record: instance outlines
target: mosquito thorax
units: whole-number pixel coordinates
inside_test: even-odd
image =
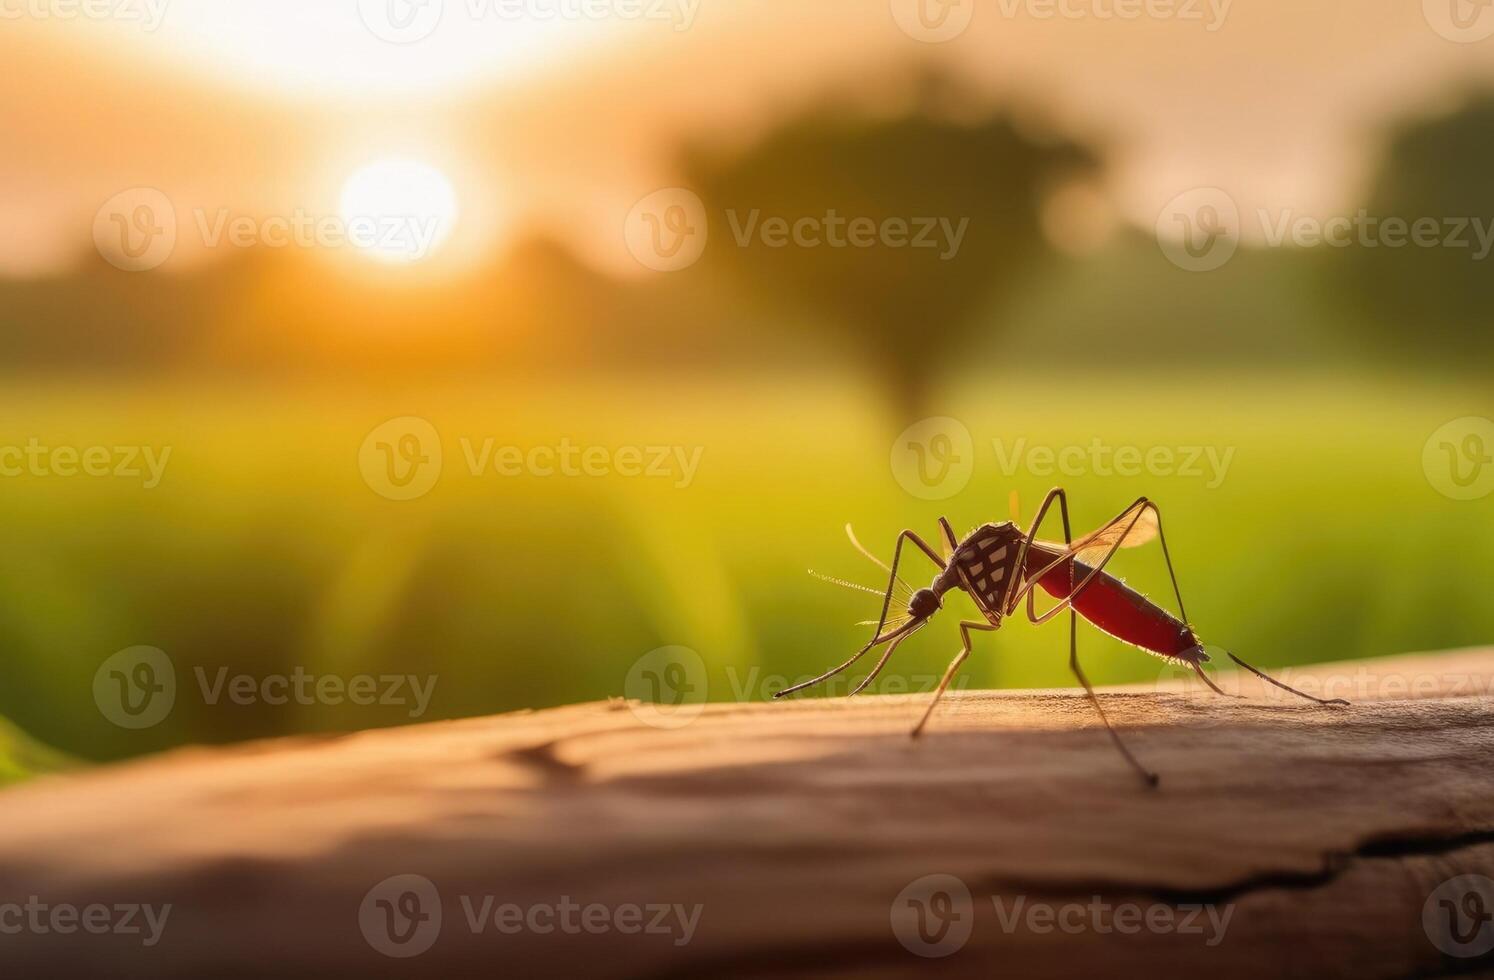
[[[948,565],[935,581],[933,589],[940,596],[952,589],[964,589],[970,592],[989,619],[1000,615],[1003,608],[1004,598],[1017,575],[1016,566],[1024,535],[1012,522],[982,524],[959,541],[949,558]]]

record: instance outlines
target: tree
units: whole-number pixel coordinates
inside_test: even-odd
[[[789,121],[746,150],[731,156],[690,154],[685,168],[691,186],[702,194],[712,226],[708,259],[725,266],[744,295],[768,302],[769,311],[841,333],[880,376],[901,416],[914,417],[925,408],[933,381],[988,312],[1003,309],[1047,249],[1041,231],[1042,194],[1063,180],[1094,168],[1093,156],[1070,141],[1035,141],[1002,117],[990,115],[972,124],[947,120],[931,107],[937,87],[926,83],[921,107],[896,118],[877,118],[826,106]]]
[[[1483,254],[1494,217],[1494,185],[1488,178],[1494,167],[1494,99],[1480,98],[1451,114],[1406,125],[1393,134],[1366,201],[1366,213],[1381,231],[1349,249],[1345,276],[1338,279],[1360,303],[1370,322],[1385,331],[1394,346],[1404,351],[1460,360],[1494,351],[1494,331],[1489,331],[1490,311],[1494,306],[1494,255]],[[1392,238],[1386,222],[1396,218],[1411,228],[1421,221],[1429,233],[1436,222],[1436,245],[1417,245],[1409,233]]]

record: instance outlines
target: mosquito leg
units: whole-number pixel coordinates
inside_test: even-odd
[[[1158,536],[1178,607],[1179,617],[1184,623],[1188,621],[1175,570],[1171,558],[1159,509],[1155,503],[1143,498],[1126,511],[1138,508],[1138,518],[1141,511],[1150,509],[1156,519]],[[1220,696],[1243,699],[1243,695],[1225,693],[1204,671],[1200,662],[1194,660],[1191,665],[1198,677],[1212,690]],[[1073,582],[1073,566],[1071,562],[1071,595]],[[1117,520],[1125,518],[1124,512]]]
[[[1060,512],[1067,526],[1067,493],[1062,487],[1055,487],[1048,492],[1035,513],[1033,521],[1026,536],[1026,542],[1029,546],[1035,537],[1048,511],[1056,500],[1059,504]]]
[[[894,589],[898,581],[897,573],[904,541],[911,541],[927,555],[942,570],[946,564],[933,549],[917,534],[911,530],[906,529],[900,533],[895,546],[893,560],[889,570],[889,581],[874,636],[879,636],[886,622]]]
[[[823,682],[851,667],[869,651],[879,644],[890,641],[899,641],[918,627],[919,623],[909,623],[885,635],[879,635],[851,656],[847,661],[819,676],[812,679],[774,693],[773,698],[780,698]]]
[[[1199,662],[1194,661],[1190,664],[1200,679],[1210,688],[1219,695],[1232,698],[1243,698],[1243,695],[1235,694],[1229,694],[1218,687],[1207,675]]]
[[[1158,536],[1178,607],[1179,617],[1184,623],[1188,622],[1175,571],[1171,558],[1159,509],[1154,502],[1147,500],[1142,505],[1142,510],[1150,509],[1157,522],[1157,530]]]
[[[1033,545],[1047,512],[1055,500],[1059,503],[1064,526],[1066,543],[1073,544],[1068,520],[1067,493],[1063,488],[1053,488],[1044,498],[1021,545],[1018,566],[1024,569],[1026,555]],[[1097,530],[1103,533],[1126,522],[1126,535],[1134,527],[1146,510],[1150,509],[1157,517],[1160,535],[1160,517],[1154,504],[1145,497],[1141,497]],[[1029,616],[1035,624],[1045,623],[1076,597],[1103,568],[1119,548],[1123,538],[1111,545],[1099,565],[1091,569],[1063,601],[1039,618],[1031,611]],[[1022,599],[1032,593],[1040,580],[1050,571],[1071,558],[1062,555],[1034,573],[1027,575],[1025,584],[1008,599],[1008,613],[1014,611]],[[1029,601],[1029,610],[1034,610],[1033,603]],[[1176,579],[1173,575],[1173,582],[1176,594]]]
[[[945,566],[945,560],[932,547],[917,534],[911,530],[907,530],[902,533],[907,539],[911,541],[918,547],[942,570]]]
[[[942,697],[956,672],[971,651],[971,638],[968,632],[972,629],[987,631],[993,631],[997,628],[987,623],[965,621],[960,624],[962,640],[962,648],[949,665],[938,686],[925,712],[910,734],[911,738],[917,738],[927,723],[936,705]]]
[[[881,643],[899,639],[921,624],[916,622],[907,624],[885,635],[881,634],[887,619],[894,589],[898,580],[897,573],[904,541],[910,540],[923,551],[942,569],[945,563],[914,531],[905,529],[900,534],[896,542],[893,559],[889,569],[889,580],[873,639],[849,658],[846,662],[813,679],[773,693],[774,698],[780,698],[823,682],[852,666],[869,651]]]
[[[1077,648],[1077,632],[1078,616],[1071,603],[1069,610],[1070,626],[1070,668],[1081,683],[1114,745],[1131,766],[1137,771],[1148,786],[1157,786],[1159,779],[1158,775],[1144,768],[1125,745],[1110,723],[1079,662]],[[1061,489],[1055,491],[1059,501],[1065,545],[1072,547],[1072,534],[1066,496]],[[1068,564],[1069,595],[1074,595],[1076,588],[1075,573],[1077,564],[1071,560]],[[1028,593],[1028,610],[1030,619],[1034,610],[1034,593]],[[1032,533],[1036,534],[1036,524]]]
[[[1016,564],[1017,574],[1022,575],[1025,568],[1027,555],[1033,544],[1049,509],[1056,500],[1059,505],[1066,542],[1071,542],[1071,534],[1066,491],[1060,487],[1055,487],[1048,492],[1039,506],[1032,522],[1020,545]],[[1035,607],[1031,597],[1033,588],[1041,575],[1033,576],[1019,589],[1013,589],[1005,611],[1009,614],[1013,613],[1024,593],[1028,595],[1029,617],[1035,615]]]
[[[1184,623],[1188,622],[1175,571],[1171,558],[1159,509],[1154,502],[1146,500],[1142,509],[1149,508],[1156,519],[1158,536],[1178,607],[1179,617]],[[1208,687],[1221,696],[1243,699],[1243,695],[1229,694],[1221,690],[1213,680],[1207,676],[1200,662],[1196,660],[1190,664],[1197,675]]]
[[[1321,705],[1328,705],[1349,706],[1350,702],[1343,699],[1323,699],[1307,694],[1271,677],[1243,660],[1231,652],[1227,655],[1240,666],[1246,669],[1260,678],[1279,688]]]
[[[1055,487],[1049,491],[1037,509],[1033,521],[1024,537],[1019,550],[1016,567],[1019,575],[1025,566],[1026,555],[1035,539],[1043,520],[1054,501],[1059,501],[1061,514],[1065,528],[1068,527],[1067,495],[1063,488]],[[1012,611],[1015,607],[1014,601],[1008,612]]]
[[[1097,696],[1079,664],[1077,649],[1077,632],[1076,625],[1071,619],[1071,648],[1070,667],[1083,686],[1115,747],[1149,787],[1156,787],[1160,781],[1158,775],[1142,766],[1110,723]]]
[[[1116,748],[1148,786],[1157,786],[1159,777],[1141,765],[1109,722],[1101,704],[1079,662],[1077,647],[1077,613],[1070,604],[1070,668],[1082,685]],[[1039,522],[1050,502],[1055,498],[1059,501],[1064,537],[1066,546],[1072,546],[1072,534],[1068,511],[1066,493],[1061,489],[1054,489],[1045,501],[1037,516]],[[1075,592],[1075,563],[1071,560],[1068,565],[1069,573],[1069,593],[1071,597]],[[1028,539],[1029,544],[1036,533],[1038,524],[1034,523]],[[1033,610],[1031,593],[1029,593],[1029,619]]]
[[[849,696],[855,696],[867,688],[875,679],[883,669],[901,643],[909,636],[918,629],[918,625],[899,636],[891,642],[871,672],[851,691]]]
[[[1067,596],[1053,607],[1039,616],[1035,612],[1035,606],[1031,598],[1039,582],[1053,569],[1065,562],[1073,562],[1072,556],[1061,556],[1027,577],[1021,589],[1013,594],[1008,601],[1010,609],[1015,610],[1022,598],[1028,597],[1029,620],[1036,625],[1042,625],[1070,606],[1077,597],[1103,570],[1119,549],[1124,539],[1148,508],[1155,512],[1155,505],[1143,497],[1129,507],[1116,518],[1106,523],[1100,530],[1105,531],[1124,523],[1126,528],[1122,537],[1110,545],[1100,562],[1086,572],[1083,579],[1071,588]],[[1048,497],[1059,499],[1067,526],[1066,494],[1060,489],[1054,489]],[[1024,542],[1023,561],[1037,531],[1036,523]],[[1069,577],[1073,584],[1073,568]]]
[[[1157,521],[1158,535],[1178,606],[1180,617],[1186,624],[1187,619],[1175,571],[1171,560],[1159,509],[1155,503],[1143,498],[1142,509],[1150,509]],[[1320,699],[1295,689],[1269,676],[1241,659],[1231,652],[1227,655],[1240,666],[1277,687],[1322,705],[1349,705],[1348,701],[1341,699]],[[1196,662],[1193,667],[1205,683],[1220,694],[1224,694],[1204,673],[1201,667]]]
[[[1029,620],[1035,623],[1045,622],[1067,605],[1070,616],[1070,668],[1085,690],[1115,747],[1149,786],[1157,786],[1159,777],[1140,764],[1111,725],[1078,660],[1077,643],[1077,615],[1072,606],[1073,599],[1097,572],[1089,574],[1082,583],[1075,583],[1076,566],[1072,558],[1068,564],[1070,582],[1068,597],[1052,610],[1040,617],[1036,615],[1032,587],[1048,570],[1040,572],[1009,600],[1011,610],[1026,594]],[[1025,538],[1019,555],[1018,568],[1023,567],[1027,552],[1035,538],[1043,520],[1054,501],[1058,501],[1066,546],[1072,544],[1072,534],[1067,503],[1067,493],[1061,488],[1053,488],[1044,499]],[[1111,526],[1123,519],[1134,510],[1133,524],[1141,516],[1138,506],[1146,502],[1144,498],[1131,506],[1107,526]],[[1106,562],[1119,544],[1106,557]]]
[[[1159,509],[1153,501],[1142,496],[1106,527],[1113,526],[1129,519],[1128,528],[1135,525],[1145,511],[1150,510],[1156,520],[1159,539],[1179,610],[1179,618],[1186,623],[1187,617],[1176,574],[1171,558]],[[1106,552],[1102,559],[1076,586],[1073,580],[1075,566],[1070,562],[1070,589],[1067,598],[1041,616],[1034,616],[1033,592],[1027,592],[1029,619],[1036,624],[1044,623],[1065,606],[1069,606],[1072,617],[1072,603],[1079,592],[1104,569],[1121,545],[1120,539]],[[1274,686],[1323,705],[1349,705],[1344,699],[1320,699],[1307,694],[1278,681],[1242,660],[1233,653],[1228,655],[1238,664]],[[1065,520],[1065,540],[1069,541],[1066,504],[1062,489],[1054,489],[1044,504],[1045,510],[1049,500],[1058,497]],[[1195,670],[1208,686],[1221,695],[1225,694],[1204,673],[1198,665],[1194,664]],[[1024,587],[1024,591],[1032,588],[1040,574]]]

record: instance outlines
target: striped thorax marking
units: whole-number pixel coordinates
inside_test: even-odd
[[[1014,568],[1021,534],[1011,525],[986,525],[970,535],[960,544],[953,557],[962,585],[992,622],[998,622],[1004,608],[1005,596],[1015,575]]]

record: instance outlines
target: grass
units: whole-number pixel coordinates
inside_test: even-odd
[[[26,780],[38,775],[64,771],[77,765],[76,761],[39,743],[11,724],[0,718],[0,787]]]
[[[1093,528],[1142,493],[1159,501],[1191,618],[1205,640],[1273,665],[1481,643],[1494,634],[1494,614],[1484,594],[1494,534],[1490,500],[1459,504],[1435,493],[1420,467],[1425,438],[1448,418],[1492,412],[1486,391],[1384,380],[1260,376],[1248,382],[1190,378],[984,380],[952,389],[937,411],[960,418],[975,437],[975,477],[948,501],[923,501],[900,488],[888,463],[893,434],[871,390],[810,379],[448,384],[392,390],[345,386],[8,383],[0,445],[148,445],[173,449],[161,486],[147,491],[138,479],[24,476],[1,479],[0,637],[10,669],[0,712],[47,743],[89,759],[113,759],[181,744],[410,722],[410,705],[206,703],[196,674],[413,674],[437,679],[427,720],[623,695],[633,663],[653,648],[678,644],[700,652],[710,699],[763,698],[786,679],[820,671],[860,645],[877,600],[810,579],[807,568],[876,585],[881,573],[850,549],[840,528],[849,520],[872,549],[886,554],[901,527],[933,531],[941,513],[960,530],[1006,515],[1007,490],[1019,489],[1029,510],[1055,482],[1072,491],[1077,526]],[[500,445],[700,446],[700,470],[686,488],[675,478],[471,475],[461,439]],[[376,423],[403,414],[426,417],[443,436],[444,473],[428,496],[399,503],[374,494],[359,475],[358,448]],[[1030,460],[1004,473],[994,440],[1013,447],[1210,447],[1233,455],[1217,487],[1204,475],[1035,472]],[[141,643],[168,651],[179,679],[176,707],[162,724],[137,731],[112,726],[93,703],[94,672],[115,651]],[[967,686],[1067,685],[1064,627],[1014,623],[980,640],[965,672]],[[929,685],[959,646],[954,607],[900,650],[882,689]],[[1098,682],[1142,682],[1164,673],[1160,663],[1091,631],[1080,635],[1090,675]],[[1165,592],[1160,553],[1153,547],[1123,556],[1116,568],[1155,597]],[[933,572],[915,559],[906,577],[917,586]]]

